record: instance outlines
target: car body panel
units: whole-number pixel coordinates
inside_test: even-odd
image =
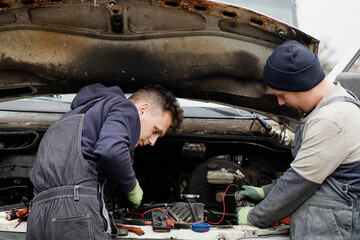
[[[74,93],[85,85],[99,81],[106,85],[120,85],[125,92],[131,92],[150,83],[158,83],[173,91],[177,97],[191,98],[224,103],[281,116],[287,116],[293,119],[299,119],[298,113],[286,107],[278,107],[276,100],[262,83],[262,70],[268,57],[277,46],[287,39],[296,39],[309,47],[313,52],[317,53],[319,41],[294,27],[251,10],[223,3],[204,1],[107,1],[50,1],[4,2],[0,16],[0,94],[7,99],[56,93]]]
[[[206,103],[204,104],[195,102],[182,104],[182,99],[178,99],[184,112],[184,120],[181,129],[178,130],[179,133],[195,133],[212,134],[245,135],[249,133],[250,129],[255,133],[261,134],[261,126],[258,122],[254,122],[255,116],[249,112],[239,109],[218,105],[212,106]],[[33,129],[45,131],[49,127],[65,113],[70,110],[70,102],[62,102],[61,99],[53,99],[49,97],[37,97],[39,98],[22,99],[4,102],[0,102],[0,129],[5,129],[20,128],[25,130],[29,130]],[[280,128],[279,124],[274,121],[267,119],[268,123],[277,128]],[[198,106],[193,105],[198,104]]]
[[[287,235],[289,231],[289,226],[277,226],[266,229],[262,229],[252,226],[212,226],[208,232],[196,232],[191,230],[177,229],[173,229],[169,232],[154,232],[151,226],[144,226],[132,225],[131,227],[139,228],[145,233],[141,236],[129,231],[128,235],[123,237],[119,236],[115,239],[181,239],[196,240],[201,238],[204,239],[242,239],[249,238],[253,240],[261,239],[278,240],[288,240],[289,238]],[[18,227],[14,228],[18,223],[16,220],[9,221],[5,219],[5,214],[0,212],[0,239],[8,239],[25,240],[26,222],[21,223]]]

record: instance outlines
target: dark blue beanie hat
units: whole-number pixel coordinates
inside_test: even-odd
[[[310,51],[307,47],[294,40],[288,40],[277,47],[273,53],[267,60],[263,74],[263,80],[266,85],[272,88],[285,91],[298,92],[308,91],[318,85],[325,77],[325,73],[316,55]]]

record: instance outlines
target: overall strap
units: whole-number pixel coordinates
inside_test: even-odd
[[[321,107],[323,107],[335,102],[348,102],[353,103],[359,107],[360,109],[360,102],[356,95],[349,90],[346,89],[346,90],[350,96],[351,95],[353,97],[344,96],[340,96],[332,98],[323,104]],[[291,149],[293,158],[295,159],[296,156],[299,149],[300,149],[302,142],[302,137],[304,126],[304,124],[298,126],[296,130],[295,136],[291,146],[292,147]]]
[[[325,106],[335,102],[341,102],[341,101],[345,102],[349,102],[353,103],[359,107],[360,109],[360,102],[359,100],[354,93],[349,90],[346,89],[347,93],[353,97],[343,96],[341,96],[335,97],[326,102],[325,102],[323,106]]]

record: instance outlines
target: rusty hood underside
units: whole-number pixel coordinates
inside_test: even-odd
[[[291,26],[247,9],[210,1],[168,0],[89,1],[85,0],[34,0],[12,1],[0,0],[0,98],[11,99],[57,93],[73,93],[88,84],[98,82],[108,85],[118,85],[126,92],[131,92],[150,83],[160,84],[174,92],[176,96],[215,102],[220,102],[249,109],[253,109],[261,113],[269,113],[273,116],[285,116],[295,119],[299,117],[297,113],[285,107],[279,107],[262,82],[262,71],[267,58],[277,46],[287,39],[295,39],[309,47],[313,52],[317,53],[319,41]]]

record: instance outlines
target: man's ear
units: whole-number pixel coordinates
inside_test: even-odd
[[[147,103],[142,103],[137,106],[137,107],[139,115],[141,115],[146,112],[149,111],[150,107],[151,106]]]

